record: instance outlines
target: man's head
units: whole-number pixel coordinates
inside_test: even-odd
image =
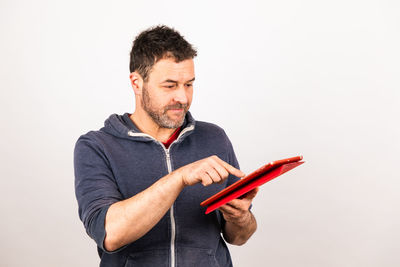
[[[197,55],[197,51],[193,48],[191,44],[186,41],[180,33],[169,27],[163,25],[150,28],[140,33],[133,42],[133,46],[130,55],[130,72],[138,72],[146,83],[147,81],[149,73],[154,64],[160,60],[168,58],[173,59],[177,62],[189,59],[193,59]]]
[[[158,26],[145,31],[138,35],[133,44],[131,55],[130,70],[131,72],[130,77],[132,85],[136,95],[136,108],[141,114],[145,114],[155,122],[159,126],[163,128],[176,128],[182,125],[186,114],[190,106],[193,92],[194,70],[194,66],[193,59],[197,53],[195,49],[176,31],[165,26]]]

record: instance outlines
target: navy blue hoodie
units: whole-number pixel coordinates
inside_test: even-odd
[[[101,262],[99,266],[192,266],[232,266],[231,259],[228,249],[221,235],[224,219],[218,210],[205,216],[205,208],[200,206],[201,202],[239,179],[231,175],[223,184],[215,184],[205,187],[201,184],[185,187],[180,194],[169,211],[147,234],[135,241],[115,251],[110,252],[106,251],[103,244],[105,236],[105,216],[110,205],[133,196],[149,187],[159,179],[172,171],[195,161],[214,155],[234,166],[239,168],[232,146],[223,129],[213,124],[194,120],[188,111],[179,137],[166,149],[163,144],[149,135],[142,133],[129,118],[129,114],[119,115],[113,114],[105,122],[105,126],[98,131],[92,131],[80,137],[76,144],[74,154],[75,180],[75,190],[79,208],[79,215],[89,236],[96,241]]]

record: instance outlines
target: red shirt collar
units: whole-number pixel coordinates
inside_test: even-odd
[[[171,143],[177,139],[181,130],[181,127],[177,128],[176,130],[171,136],[165,143],[163,141],[164,146],[168,149]]]

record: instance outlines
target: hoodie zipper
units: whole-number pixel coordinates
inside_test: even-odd
[[[171,255],[171,266],[174,267],[175,267],[175,242],[176,228],[174,214],[174,205],[173,203],[170,209],[170,213],[171,231],[171,238],[170,242],[171,250],[170,249]],[[172,167],[170,157],[169,149],[165,149],[166,155],[168,169],[168,173],[171,173],[172,171]]]
[[[176,263],[175,262],[175,247],[176,231],[176,227],[174,213],[174,204],[171,205],[170,212],[171,232],[171,239],[170,243],[171,247],[171,267],[175,267]],[[168,173],[172,173],[172,166],[170,156],[170,152],[169,152],[173,144],[177,142],[181,136],[188,131],[193,130],[195,126],[191,126],[186,128],[182,130],[177,139],[173,141],[170,145],[168,149],[165,149],[165,145],[161,144],[166,154],[166,157],[168,169]]]
[[[129,136],[141,136],[148,137],[155,141],[163,148],[164,152],[165,152],[167,165],[168,173],[172,173],[172,166],[170,156],[170,150],[173,144],[177,142],[183,134],[194,129],[194,125],[192,125],[182,130],[176,140],[171,143],[168,149],[166,149],[164,145],[153,137],[147,134],[141,133],[137,133],[130,131],[128,133]],[[174,204],[171,205],[170,212],[171,234],[170,246],[171,246],[170,252],[171,254],[171,267],[175,267],[176,263],[175,262],[175,246],[176,232],[176,228],[174,214]]]

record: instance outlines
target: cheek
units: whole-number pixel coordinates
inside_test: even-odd
[[[174,101],[172,95],[164,92],[160,92],[156,94],[155,94],[153,99],[153,103],[154,103],[159,107],[164,107]]]

